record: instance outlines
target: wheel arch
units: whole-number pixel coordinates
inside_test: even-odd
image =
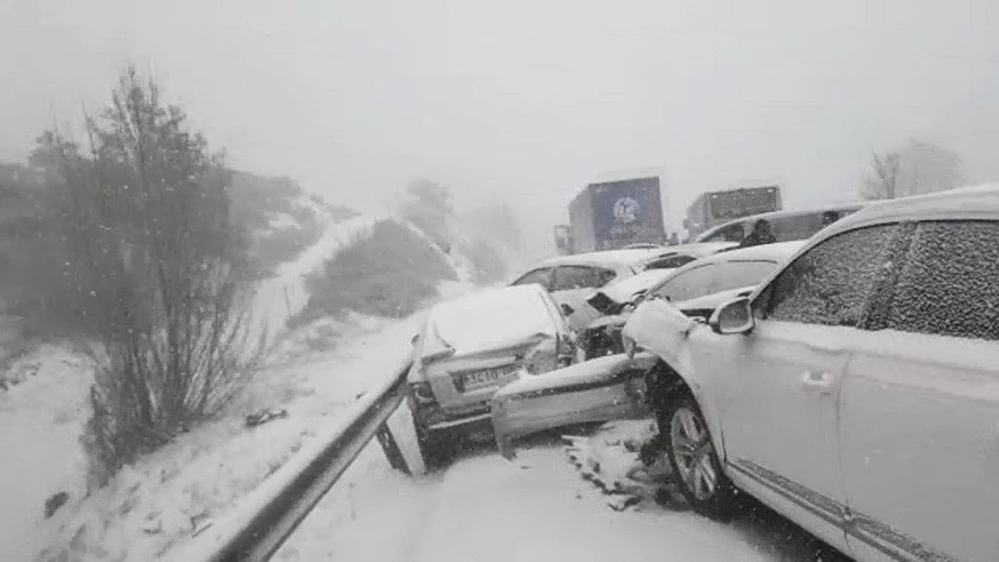
[[[661,396],[654,397],[650,396],[650,402],[657,419],[657,424],[663,408],[668,403],[671,392],[682,391],[689,393],[693,397],[706,421],[713,442],[720,460],[724,463],[726,459],[726,453],[724,445],[724,435],[717,403],[713,398],[713,394],[707,391],[706,384],[695,375],[688,363],[684,369],[682,360],[668,361],[659,356],[649,373],[652,377],[661,377],[654,384],[656,393],[661,393]],[[650,386],[649,391],[654,392]],[[651,384],[653,379],[648,379]]]

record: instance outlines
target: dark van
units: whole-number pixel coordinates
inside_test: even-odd
[[[753,215],[728,222],[707,230],[695,239],[695,243],[708,242],[741,242],[744,237],[750,233],[755,223],[761,219],[768,221],[777,242],[784,242],[808,239],[828,225],[867,206],[870,202],[864,202],[797,211],[778,211]]]

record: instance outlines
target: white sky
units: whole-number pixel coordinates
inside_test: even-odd
[[[589,178],[610,171],[662,166],[667,174],[668,217],[676,218],[696,193],[749,178],[782,177],[787,207],[853,199],[872,150],[884,149],[917,135],[958,150],[973,181],[999,178],[999,0],[800,1],[636,0],[494,0],[349,0],[218,0],[0,0],[0,158],[22,158],[43,126],[76,122],[82,110],[101,106],[118,70],[131,60],[163,82],[168,97],[181,102],[215,147],[225,147],[234,166],[262,173],[291,175],[332,201],[367,209],[381,209],[411,178],[428,177],[452,185],[462,203],[509,200],[519,212],[530,235],[549,241],[551,224],[567,221],[567,201]]]

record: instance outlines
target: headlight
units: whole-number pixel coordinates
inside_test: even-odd
[[[436,401],[429,383],[425,382],[415,382],[410,384],[411,394],[418,404],[428,404],[433,403]]]

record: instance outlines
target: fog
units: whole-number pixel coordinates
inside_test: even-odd
[[[452,186],[460,207],[495,201],[512,203],[539,252],[549,245],[552,224],[566,221],[568,199],[597,174],[653,167],[665,169],[667,220],[675,220],[696,193],[752,178],[782,178],[786,207],[853,200],[871,154],[919,136],[959,152],[971,182],[999,178],[999,3],[843,0],[818,4],[792,1],[728,2],[701,0],[500,2],[415,0],[386,1],[138,0],[0,0],[0,63],[5,72],[0,94],[0,159],[24,158],[39,130],[52,124],[70,129],[83,111],[101,106],[118,71],[130,61],[162,82],[170,99],[180,102],[216,147],[225,147],[232,165],[255,172],[290,176],[332,201],[368,210],[384,209],[411,179],[427,177]]]

